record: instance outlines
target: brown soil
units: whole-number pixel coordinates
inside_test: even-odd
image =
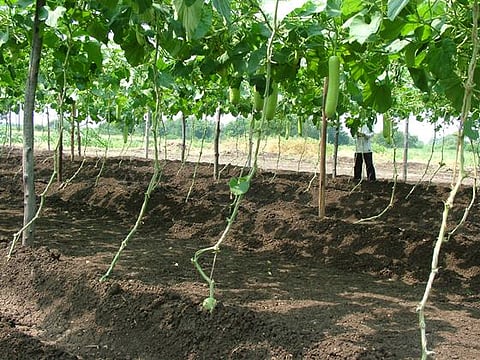
[[[239,169],[229,165],[223,172],[221,182],[212,181],[212,165],[200,164],[189,200],[185,201],[192,179],[194,164],[169,161],[165,165],[160,183],[150,199],[147,213],[107,282],[100,282],[121,242],[136,221],[152,171],[151,162],[134,158],[107,158],[101,177],[95,185],[102,161],[97,158],[87,158],[77,175],[65,186],[54,185],[46,198],[43,213],[36,225],[36,246],[30,249],[17,245],[11,260],[2,255],[0,262],[0,358],[9,359],[416,359],[420,354],[416,307],[423,293],[448,187],[443,185],[420,185],[406,201],[411,184],[398,183],[394,207],[372,222],[354,223],[359,219],[377,214],[388,205],[393,183],[383,180],[356,186],[347,175],[328,180],[327,191],[327,217],[320,221],[317,216],[317,181],[308,189],[312,174],[289,171],[259,173],[241,206],[238,218],[216,259],[214,275],[218,305],[211,314],[200,306],[209,290],[189,261],[197,249],[214,244],[223,232],[230,209],[229,179],[239,174]],[[480,359],[480,236],[480,210],[476,200],[466,223],[442,248],[440,268],[427,309],[428,346],[436,352],[436,359]],[[0,249],[6,255],[14,233],[22,223],[23,196],[20,152],[2,151],[0,167]],[[36,157],[36,192],[41,193],[51,174],[54,160],[46,152]],[[470,200],[472,189],[466,186],[460,190],[449,223],[450,229],[458,222]],[[79,168],[81,161],[65,162],[65,178],[71,177]],[[209,273],[213,257],[204,256],[202,263]]]

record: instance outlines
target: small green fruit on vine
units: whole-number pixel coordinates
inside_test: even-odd
[[[255,90],[254,91],[254,108],[256,112],[259,112],[263,110],[264,100],[261,93],[259,91]]]
[[[278,98],[278,86],[276,83],[272,83],[272,91],[270,94],[266,99],[267,102],[266,107],[265,118],[268,120],[272,120],[274,117],[276,111]]]
[[[297,123],[297,128],[298,136],[302,136],[303,134],[303,122],[301,118],[299,117],[298,116]]]
[[[392,143],[391,142],[392,130],[392,122],[384,113],[383,118],[383,136],[387,143],[388,144]]]
[[[229,98],[230,102],[234,105],[238,105],[240,101],[240,89],[238,88],[230,87],[229,92]]]

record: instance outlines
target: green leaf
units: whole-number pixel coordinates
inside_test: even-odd
[[[62,6],[58,6],[57,8],[53,10],[53,11],[48,8],[45,9],[48,11],[48,17],[45,22],[45,24],[53,28],[57,28],[58,20],[62,17],[66,10],[66,8]]]
[[[145,57],[145,49],[142,47],[137,43],[131,43],[133,42],[126,44],[122,44],[122,49],[124,50],[125,56],[127,60],[130,65],[135,66],[140,65],[143,61]]]
[[[477,129],[476,127],[475,120],[479,120],[478,119],[468,118],[466,122],[464,124],[464,134],[469,138],[474,141],[478,140],[479,136],[478,126]]]
[[[455,74],[451,74],[450,78],[440,80],[439,83],[440,88],[444,91],[446,96],[451,103],[454,108],[459,112],[462,110],[464,93],[465,90],[461,79]]]
[[[21,8],[25,8],[33,4],[35,2],[32,0],[18,0],[16,3],[17,6]]]
[[[235,178],[235,177],[230,180],[229,185],[231,193],[236,196],[242,195],[248,192],[250,184],[250,178],[249,176],[245,176],[243,177]]]
[[[364,6],[362,1],[356,0],[343,0],[341,4],[341,9],[343,16],[347,17],[360,12],[363,8]]]
[[[423,69],[418,69],[410,67],[409,66],[408,70],[414,83],[417,88],[424,92],[430,92],[430,88],[428,83],[428,79],[426,71]]]
[[[11,76],[11,73],[7,71],[5,71],[0,73],[0,83],[2,83],[2,85],[14,85],[14,82]]]
[[[95,20],[91,20],[87,28],[87,31],[89,35],[93,37],[99,41],[103,43],[108,43],[108,27],[103,24],[99,21]]]
[[[375,34],[378,30],[382,21],[382,15],[379,13],[374,13],[368,23],[365,18],[363,14],[358,14],[354,16],[345,22],[344,26],[349,28],[350,42],[355,41],[361,44],[365,43],[371,35]]]
[[[212,8],[209,6],[203,6],[203,7],[200,20],[198,24],[192,37],[192,39],[197,40],[201,39],[202,38],[207,34],[210,29],[212,24],[213,14]]]
[[[385,83],[381,83],[379,84],[371,82],[373,83],[367,83],[364,89],[363,94],[365,104],[377,111],[377,112],[382,113],[386,112],[392,105],[391,88]]]
[[[248,60],[247,71],[249,74],[253,74],[257,72],[266,56],[266,50],[265,46],[260,47],[259,49],[252,51]]]
[[[429,69],[434,75],[440,79],[446,79],[452,76],[450,75],[455,72],[455,67],[454,60],[456,56],[456,46],[454,42],[450,39],[444,39],[434,46],[428,53],[427,56]]]
[[[327,0],[327,4],[326,13],[329,18],[339,17],[342,15],[341,8],[342,4],[342,0]]]
[[[1,46],[7,43],[9,38],[9,36],[8,32],[0,32],[0,46]]]
[[[176,19],[181,21],[186,31],[187,36],[187,40],[190,40],[195,32],[195,31],[201,20],[202,14],[202,9],[204,4],[204,0],[173,0],[174,5],[176,14]]]
[[[98,67],[96,68],[101,70],[103,57],[102,56],[100,44],[97,42],[91,41],[89,41],[85,43],[84,42],[83,46],[86,51],[88,55],[88,59],[90,63],[94,63]]]
[[[152,5],[152,0],[137,0],[134,2],[138,7],[138,11],[141,15],[142,14],[149,9]]]
[[[161,86],[165,88],[169,88],[169,89],[173,88],[175,84],[175,80],[171,74],[169,73],[171,72],[164,72],[160,73],[159,81],[160,85]]]
[[[393,54],[400,52],[404,48],[411,43],[411,41],[403,39],[397,39],[395,40],[387,46],[386,45],[385,49],[388,53]]]
[[[230,23],[231,19],[231,14],[230,1],[228,0],[213,0],[213,5],[214,7],[226,21],[228,23]]]
[[[307,1],[304,5],[296,9],[289,14],[289,16],[304,17],[309,17],[312,15],[320,13],[324,11],[327,7],[327,1],[325,0],[310,0],[312,1]]]
[[[387,16],[389,20],[393,21],[407,4],[408,4],[409,0],[390,0],[388,1],[387,10]]]

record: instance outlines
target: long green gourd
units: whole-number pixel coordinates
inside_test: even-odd
[[[325,104],[325,114],[327,118],[331,118],[335,115],[338,101],[339,90],[340,80],[340,61],[339,57],[334,55],[329,58],[328,66],[329,70],[328,83],[328,87]]]

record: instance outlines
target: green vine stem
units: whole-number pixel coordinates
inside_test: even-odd
[[[461,115],[461,125],[458,133],[457,156],[459,168],[459,173],[447,199],[444,204],[444,208],[442,216],[442,221],[434,248],[432,257],[431,270],[425,289],[424,294],[417,308],[418,318],[420,331],[422,355],[420,359],[425,360],[435,352],[428,350],[428,346],[426,332],[425,309],[436,275],[439,271],[438,264],[441,247],[446,238],[448,215],[454,204],[454,200],[460,188],[465,177],[464,142],[464,131],[463,127],[471,109],[471,101],[474,85],[474,76],[479,50],[478,27],[479,11],[478,0],[475,0],[472,7],[473,16],[472,27],[472,40],[473,48],[468,70],[468,74],[466,82]]]
[[[409,200],[408,199],[412,194],[425,177],[430,167],[431,162],[433,158],[435,146],[436,145],[437,133],[437,129],[435,129],[434,134],[434,135],[429,156],[425,169],[422,175],[419,179],[414,185],[409,192],[405,197],[405,200]]]
[[[181,165],[178,170],[176,174],[176,176],[178,176],[185,166],[186,163],[188,158],[190,157],[190,154],[192,146],[194,140],[195,130],[195,122],[196,121],[192,120],[191,128],[190,132],[191,132],[189,139],[189,143],[187,148],[185,154],[184,158],[182,160]],[[188,121],[188,119],[185,120]]]
[[[107,271],[100,279],[101,282],[105,281],[111,274],[115,266],[118,261],[121,254],[128,244],[129,240],[133,237],[141,223],[147,207],[151,194],[156,187],[159,178],[161,173],[159,166],[155,166],[154,174],[152,176],[146,192],[145,191],[144,200],[136,221],[134,225],[130,231],[122,242],[109,267]]]
[[[102,161],[99,172],[97,174],[95,182],[95,186],[97,186],[103,172],[108,154],[110,143],[111,137],[110,128],[109,111],[107,114],[108,119],[107,122],[107,140],[105,144],[104,155],[103,153]]]
[[[63,182],[59,188],[60,189],[62,189],[68,186],[76,177],[81,171],[86,161],[86,157],[84,156],[81,163],[75,172],[70,178]]]
[[[203,153],[204,145],[205,140],[208,127],[207,125],[204,125],[204,128],[202,136],[201,145],[199,153],[192,177],[191,186],[190,184],[189,190],[185,199],[185,203],[187,203],[188,202],[192,191],[195,184],[198,168],[200,164]]]
[[[300,134],[300,138],[303,139],[303,143],[302,150],[300,154],[299,159],[297,165],[297,173],[301,172],[300,171],[301,165],[305,156],[307,144],[307,139],[306,135]]]
[[[20,229],[15,233],[14,232],[13,239],[6,259],[10,259],[13,252],[15,246],[19,239],[22,235],[25,230],[26,230],[39,218],[44,205],[46,194],[47,194],[57,175],[55,169],[52,173],[48,183],[44,190],[40,195],[40,201],[39,206],[33,218]]]
[[[88,130],[88,126],[87,124],[86,135],[86,143],[84,147],[83,154],[83,158],[81,163],[73,175],[63,183],[62,184],[60,187],[60,189],[62,189],[69,185],[77,176],[83,168],[85,164],[87,158],[86,155],[88,140],[89,131]]]
[[[451,230],[448,234],[446,241],[449,241],[452,236],[458,231],[465,222],[475,202],[476,198],[478,182],[477,183],[478,175],[477,170],[477,166],[475,164],[474,168],[474,173],[472,189],[472,197],[468,205],[465,209],[463,215],[461,219],[455,227],[455,228]],[[472,148],[473,160],[474,164],[478,163],[478,159],[475,152],[474,146],[472,141],[470,141]]]
[[[8,261],[11,257],[16,244],[22,235],[24,231],[31,227],[30,226],[34,224],[36,220],[40,217],[45,201],[46,196],[54,181],[57,176],[57,171],[55,165],[49,180],[44,190],[40,195],[40,202],[36,212],[32,219],[27,223],[23,225],[23,227],[13,234],[13,239],[9,251],[7,255],[7,259]],[[61,137],[58,137],[56,147],[58,147],[58,143],[61,141]]]
[[[158,73],[156,66],[159,55],[159,42],[157,37],[153,66],[152,67],[154,76],[155,104],[155,115],[153,119],[152,129],[154,144],[154,171],[144,196],[144,200],[136,221],[134,225],[122,242],[109,267],[105,274],[100,279],[101,282],[105,281],[110,275],[119,259],[121,254],[128,244],[130,240],[136,232],[142,221],[147,208],[151,195],[157,186],[162,173],[162,169],[160,165],[159,156],[158,128],[162,114],[160,110],[161,102],[161,94],[157,79]]]
[[[200,258],[207,253],[214,253],[215,259],[220,249],[221,244],[225,241],[238,214],[241,203],[250,186],[251,181],[254,177],[256,173],[258,164],[258,157],[262,136],[262,131],[266,121],[265,115],[267,104],[265,100],[257,135],[255,150],[253,157],[253,164],[246,176],[238,179],[237,184],[242,183],[245,187],[236,191],[231,214],[227,221],[227,225],[218,241],[212,246],[197,250],[191,260],[200,275],[207,283],[209,287],[209,296],[205,298],[202,304],[205,310],[212,312],[216,306],[215,291],[214,271],[215,261],[212,265],[210,276],[206,274],[199,262]],[[271,68],[273,51],[273,43],[277,30],[277,16],[279,0],[276,0],[275,7],[272,32],[269,38],[267,45],[266,72],[266,85],[265,94],[269,93],[272,74]]]
[[[281,136],[279,133],[277,142],[277,146],[278,152],[277,150],[276,167],[270,180],[270,181],[272,184],[275,180],[277,176],[277,174],[279,170],[280,161],[281,157]]]
[[[441,157],[439,164],[435,171],[432,174],[429,180],[429,184],[430,186],[433,180],[433,179],[437,174],[446,164],[444,160],[445,141],[445,136],[442,137]]]
[[[216,256],[220,250],[220,246],[226,238],[238,214],[239,208],[244,195],[242,194],[237,196],[236,195],[233,205],[234,207],[231,215],[227,221],[227,225],[217,243],[213,246],[201,249],[196,252],[191,260],[197,270],[200,274],[202,278],[206,281],[209,286],[209,297],[205,299],[203,305],[207,310],[212,311],[216,305],[216,301],[214,295],[215,283],[213,277],[214,267],[213,263],[210,276],[207,275],[201,266],[199,262],[200,257],[204,254],[208,252],[213,252]]]

